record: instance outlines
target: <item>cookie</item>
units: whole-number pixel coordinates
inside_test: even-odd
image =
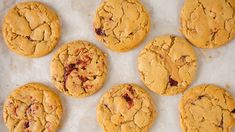
[[[97,91],[102,87],[106,77],[107,71],[107,66],[106,57],[100,50],[90,43],[86,41],[72,41],[74,42],[69,42],[69,43],[62,46],[55,54],[51,62],[50,68],[51,72],[51,77],[54,84],[59,90],[67,95],[75,97],[83,97],[88,96],[93,94]]]
[[[182,8],[180,17],[181,21],[181,31],[190,42],[196,46],[200,48],[216,48],[221,46],[227,43],[232,40],[235,36],[235,1],[233,0],[185,0],[185,2]]]
[[[137,85],[133,84],[122,84],[113,87],[102,96],[97,106],[96,113],[98,122],[103,129],[107,132],[147,132],[156,118],[156,113],[154,105],[150,96],[141,88]]]
[[[96,13],[96,15],[94,21],[94,29],[97,39],[105,44],[106,47],[114,51],[121,52],[129,51],[137,46],[143,41],[150,29],[150,19],[149,15],[142,4],[141,4],[139,0],[104,0],[101,5],[97,8]]]
[[[183,132],[231,132],[232,127],[235,125],[235,102],[232,97],[226,90],[214,85],[206,84],[208,85],[200,85],[193,88],[187,91],[183,96],[180,102],[180,121]]]
[[[18,54],[21,55],[34,58],[43,56],[47,54],[54,49],[60,37],[60,22],[57,16],[54,11],[53,11],[48,7],[42,3],[38,2],[23,2],[17,4],[9,10],[4,19],[2,30],[4,39],[9,49]]]
[[[58,95],[53,92],[46,86],[42,84],[38,83],[29,83],[25,85],[18,88],[11,93],[7,98],[4,104],[3,109],[3,115],[4,121],[6,125],[10,132],[21,132],[25,131],[42,132],[40,131],[49,132],[55,132],[57,129],[59,125],[62,115],[62,107],[60,99]]]
[[[147,87],[156,93],[162,95],[174,95],[182,92],[190,85],[194,78],[196,73],[197,65],[197,59],[193,49],[191,45],[185,40],[179,37],[166,35],[164,36],[160,36],[156,38],[148,44],[146,46],[140,53],[138,57],[138,67],[141,79]]]

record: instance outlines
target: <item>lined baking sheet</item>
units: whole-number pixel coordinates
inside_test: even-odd
[[[96,131],[101,132],[102,130],[99,126],[96,120],[96,105],[102,94],[112,86],[117,84],[129,82],[137,83],[150,93],[154,100],[158,113],[157,118],[151,130],[153,132],[157,131],[162,132],[180,132],[178,104],[181,95],[165,97],[154,94],[144,86],[139,77],[137,70],[136,59],[140,51],[147,43],[158,35],[171,34],[182,36],[179,31],[179,12],[184,0],[141,0],[149,12],[151,17],[151,30],[146,39],[139,47],[129,52],[123,53],[119,53],[113,52],[107,49],[99,42],[95,38],[92,28],[92,21],[94,17],[96,7],[98,6],[101,0],[41,0],[55,10],[60,18],[62,25],[62,35],[59,43],[53,52],[44,57],[36,59],[31,59],[20,56],[8,50],[2,38],[2,33],[0,33],[0,114],[2,117],[2,106],[5,99],[10,92],[19,86],[29,82],[41,82],[51,87],[53,91],[59,94],[63,102],[64,112],[63,119],[59,131],[64,132],[72,132],[76,131],[83,132],[92,132]],[[103,50],[108,55],[109,65],[109,71],[108,78],[103,88],[97,93],[89,97],[81,99],[77,99],[65,96],[56,89],[51,83],[49,75],[49,64],[52,56],[55,52],[63,43],[77,39],[86,40],[93,43]],[[218,49],[206,50],[195,48],[198,58],[199,67],[196,79],[192,85],[193,86],[204,83],[213,83],[225,88],[235,96],[235,41],[233,41],[227,45]],[[4,15],[9,7],[22,0],[0,0],[0,21],[2,25]],[[7,131],[1,116],[0,121],[0,131],[3,132]]]

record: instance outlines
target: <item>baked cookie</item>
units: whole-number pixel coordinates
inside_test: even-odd
[[[53,11],[48,7],[42,3],[38,2],[23,2],[17,4],[11,9],[9,10],[4,19],[3,26],[2,30],[4,39],[9,49],[13,51],[18,54],[29,57],[40,57],[45,55],[49,53],[56,45],[60,37],[60,23],[58,18],[54,11]]]
[[[214,85],[200,85],[187,91],[183,96],[180,102],[180,114],[181,126],[183,130],[183,132],[231,132],[232,127],[235,125],[235,101],[233,100],[231,95],[223,89],[218,87]]]
[[[167,36],[160,36],[148,44],[146,46],[139,55],[138,60],[138,67],[141,78],[145,85],[153,91],[158,94],[163,95],[174,95],[182,92],[190,85],[194,78],[196,72],[197,66],[196,56],[192,47],[187,41],[181,38],[175,36],[171,36],[165,35]]]
[[[106,132],[147,132],[149,128],[150,128],[156,117],[156,113],[154,105],[150,96],[141,88],[137,85],[133,84],[123,84],[115,86],[114,87],[104,94],[101,98],[99,102],[96,110],[97,118],[98,122]]]
[[[55,54],[51,62],[50,68],[51,72],[51,77],[54,84],[59,90],[67,95],[75,97],[81,97],[88,96],[95,93],[97,91],[102,87],[106,77],[107,71],[107,66],[106,57],[100,50],[90,43],[85,41],[74,41],[69,43],[62,46]]]
[[[96,11],[96,14],[94,22],[94,30],[96,34],[97,39],[105,44],[105,46],[114,51],[123,52],[128,51],[132,49],[137,46],[143,41],[150,29],[150,18],[147,12],[144,7],[140,2],[139,0],[103,0],[102,4],[99,7]]]
[[[10,132],[24,132],[28,131],[37,132],[55,132],[59,125],[62,115],[62,107],[60,99],[58,95],[53,92],[46,86],[42,84],[38,83],[29,83],[25,85],[18,88],[11,93],[7,98],[4,104],[3,109],[3,115],[4,121],[6,125]]]
[[[235,1],[233,0],[185,0],[185,2],[182,8],[181,13],[180,20],[181,18],[181,31],[190,42],[196,46],[200,48],[215,48],[223,45],[227,43],[235,37]]]

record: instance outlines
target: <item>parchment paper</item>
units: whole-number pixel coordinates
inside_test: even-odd
[[[102,94],[112,86],[122,83],[129,82],[137,83],[150,93],[155,103],[158,113],[157,119],[152,127],[151,132],[180,132],[178,103],[181,95],[165,97],[155,94],[146,88],[141,81],[137,70],[136,59],[140,51],[147,43],[158,35],[171,34],[182,36],[179,31],[179,12],[184,0],[141,0],[151,15],[151,31],[144,42],[137,48],[129,52],[123,53],[119,53],[113,52],[104,47],[101,43],[96,40],[92,27],[92,23],[96,8],[102,0],[42,0],[57,12],[62,24],[62,35],[59,43],[53,51],[47,56],[35,59],[31,59],[20,56],[8,50],[2,38],[2,33],[0,33],[0,117],[0,131],[3,132],[7,131],[2,118],[2,106],[5,99],[10,92],[16,88],[29,82],[41,82],[51,87],[62,99],[64,110],[63,120],[59,129],[60,132],[101,132],[102,130],[99,126],[96,120],[96,105]],[[103,88],[97,93],[89,97],[82,99],[77,99],[65,96],[56,89],[51,83],[49,75],[49,63],[54,53],[63,43],[78,39],[87,40],[95,44],[104,51],[108,55],[109,65],[109,73],[108,78]],[[227,45],[218,49],[206,50],[195,48],[198,58],[199,67],[196,79],[191,86],[193,86],[204,83],[213,83],[225,88],[235,96],[235,41],[232,41]],[[1,25],[7,9],[20,0],[0,0],[0,17]]]

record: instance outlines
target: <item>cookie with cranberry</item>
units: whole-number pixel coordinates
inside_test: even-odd
[[[122,84],[113,87],[102,96],[97,106],[96,112],[98,122],[103,129],[108,132],[112,131],[113,132],[147,132],[153,123],[156,117],[156,113],[154,105],[150,96],[141,88],[137,85],[133,84]]]
[[[75,97],[83,97],[88,96],[93,94],[97,91],[102,87],[106,77],[107,69],[107,64],[106,57],[103,52],[96,47],[92,44],[86,41],[74,41],[66,44],[61,47],[55,54],[51,62],[50,69],[51,77],[52,81],[54,84],[59,90],[67,95]]]
[[[181,32],[191,43],[200,48],[217,48],[222,46],[228,43],[234,39],[235,37],[235,0],[185,0],[180,15]]]
[[[3,37],[9,49],[18,54],[21,55],[34,58],[43,56],[47,54],[53,50],[57,43],[60,37],[61,32],[60,29],[60,23],[59,19],[57,15],[51,8],[40,2],[23,2],[16,4],[13,8],[9,9],[9,10],[4,19],[2,29]]]
[[[184,91],[192,82],[195,76],[197,67],[197,59],[193,49],[191,45],[185,40],[179,37],[168,35],[160,36],[156,38],[148,44],[146,46],[141,52],[138,57],[138,67],[141,78],[145,85],[150,89],[156,93],[162,95],[173,95],[184,92]]]
[[[38,83],[29,83],[25,85],[18,88],[11,93],[7,98],[4,104],[3,109],[3,115],[4,121],[6,125],[10,132],[18,132],[29,131],[36,132],[45,131],[49,132],[49,131],[53,132],[56,131],[59,125],[62,115],[62,106],[61,101],[58,95],[53,92],[46,86],[42,84]]]
[[[203,84],[205,85],[200,85],[190,89],[186,92],[184,94],[180,102],[179,108],[180,112],[180,121],[181,127],[183,132],[232,132],[232,129],[235,124],[235,102],[231,94],[226,91],[226,90],[215,85],[209,84]]]
[[[144,7],[140,0],[103,0],[101,4],[97,9],[96,11],[96,15],[94,21],[94,31],[98,40],[104,43],[105,46],[113,51],[122,52],[128,51],[136,47],[144,40],[148,33],[150,29],[150,18],[148,13]]]

